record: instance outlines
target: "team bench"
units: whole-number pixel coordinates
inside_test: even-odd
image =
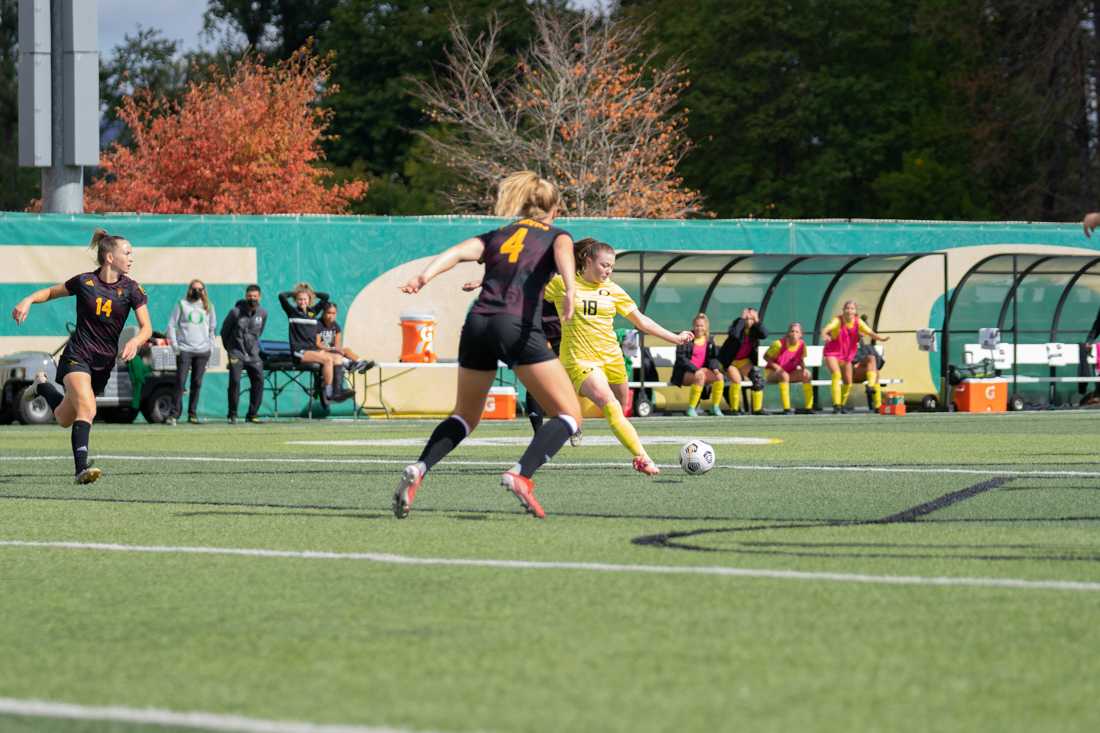
[[[1100,383],[1100,379],[1096,367],[1096,351],[1093,346],[1088,349],[1087,363],[1093,365],[1092,376],[1077,375],[1073,376],[1056,376],[1055,371],[1061,367],[1078,367],[1080,363],[1079,345],[1074,343],[1048,342],[1050,343],[1024,344],[1000,343],[995,349],[984,348],[981,344],[965,344],[963,355],[966,366],[976,364],[985,359],[992,359],[995,370],[1007,370],[1019,366],[1036,366],[1050,368],[1050,376],[1015,375],[1004,377],[1018,384],[1035,384],[1042,383],[1050,385],[1050,400],[1054,401],[1056,384],[1069,384]]]
[[[289,387],[296,384],[308,398],[307,415],[312,419],[312,410],[317,388],[316,382],[320,372],[320,364],[295,364],[288,341],[260,340],[260,354],[264,370],[265,391],[271,394],[273,401],[273,416],[279,418],[278,403],[279,396]]]
[[[666,381],[645,381],[644,386],[646,390],[654,389],[660,394],[663,409],[669,409],[669,405],[687,405],[689,388],[668,384],[667,379],[670,375],[675,359],[676,346],[657,346],[648,348],[660,376]],[[823,345],[807,345],[805,366],[811,369],[823,366]],[[886,386],[901,384],[902,379],[882,378],[879,383]],[[832,385],[830,379],[812,379],[811,384],[816,387]],[[637,413],[641,416],[653,407],[640,405],[640,400],[636,400]],[[763,357],[768,347],[761,345],[758,349],[758,363],[763,364]],[[640,389],[643,384],[639,381],[633,381],[629,383],[632,388]],[[876,345],[876,349],[882,354],[882,346]],[[743,400],[741,404],[749,404]]]

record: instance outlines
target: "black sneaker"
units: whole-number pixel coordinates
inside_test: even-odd
[[[778,414],[787,415],[792,415],[796,414],[794,409],[793,408],[790,408],[783,410]]]
[[[841,407],[839,406],[834,405],[832,409],[833,414],[842,414],[843,411]]]
[[[318,398],[320,405],[322,409],[327,410],[330,402],[330,398],[326,394],[325,388],[323,386],[318,394]]]
[[[805,408],[799,408],[795,410],[795,414],[802,415],[811,415],[815,412],[813,409]]]
[[[331,402],[342,402],[355,397],[355,391],[350,389],[344,389],[332,395]]]
[[[253,424],[263,424],[266,422],[257,416],[253,415],[254,416],[248,416],[245,418],[246,422]]]
[[[190,424],[202,424],[203,422],[198,416],[194,415],[189,415],[186,421]]]
[[[769,415],[769,412],[763,409],[760,410],[752,411],[752,415],[757,416],[765,416]]]
[[[356,365],[355,371],[361,374],[366,372],[373,368],[376,364],[376,362],[370,359],[360,360]]]

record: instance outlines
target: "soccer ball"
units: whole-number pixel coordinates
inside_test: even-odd
[[[685,472],[694,475],[701,475],[712,469],[715,464],[715,453],[713,447],[704,441],[694,438],[682,446],[680,453],[680,465]]]

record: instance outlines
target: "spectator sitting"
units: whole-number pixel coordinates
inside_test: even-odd
[[[333,385],[342,385],[343,359],[341,355],[317,349],[316,335],[319,322],[318,318],[324,311],[329,301],[328,293],[316,293],[308,283],[302,282],[297,284],[293,290],[281,292],[278,297],[281,305],[289,320],[289,339],[292,357],[296,367],[302,364],[318,364],[321,369],[322,386],[319,396],[323,408],[327,408],[329,402],[345,400],[354,395],[354,391],[341,389],[337,391]]]
[[[723,415],[720,406],[724,380],[721,364],[718,359],[718,350],[710,333],[709,319],[704,312],[695,316],[692,325],[693,340],[677,346],[671,381],[672,385],[690,387],[687,415],[693,417],[697,415],[697,409],[706,387],[713,384],[711,413],[716,416]]]
[[[247,370],[250,382],[250,394],[249,407],[245,418],[248,423],[262,423],[258,416],[263,394],[263,364],[260,354],[260,338],[266,325],[268,315],[266,309],[260,306],[261,290],[257,284],[247,286],[244,299],[238,301],[226,316],[221,328],[222,342],[227,354],[229,376],[227,421],[232,424],[236,423],[242,370]]]
[[[319,350],[341,355],[344,359],[343,365],[346,370],[352,372],[364,373],[376,364],[373,360],[359,358],[356,353],[342,344],[342,329],[336,319],[338,308],[337,304],[329,302],[326,306],[318,325],[316,337],[316,343]]]

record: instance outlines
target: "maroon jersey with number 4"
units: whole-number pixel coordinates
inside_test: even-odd
[[[482,257],[485,267],[480,294],[470,312],[483,315],[510,315],[518,317],[525,323],[539,324],[542,316],[542,291],[547,282],[556,271],[553,248],[554,240],[560,235],[569,233],[564,230],[532,219],[524,219],[479,236],[485,247]]]
[[[106,283],[101,280],[97,271],[76,275],[63,284],[68,292],[76,297],[77,323],[65,352],[83,360],[90,368],[101,369],[113,366],[118,352],[118,340],[130,311],[147,303],[147,296],[139,284],[125,275],[121,275],[115,283]]]

